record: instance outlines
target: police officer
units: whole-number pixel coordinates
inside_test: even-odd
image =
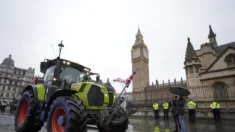
[[[215,122],[216,120],[220,121],[220,104],[215,101],[213,101],[210,105],[210,109],[211,107],[212,111],[214,118]]]
[[[170,132],[170,130],[171,129],[167,128],[166,127],[165,132]]]
[[[154,130],[154,132],[160,132],[160,128],[159,127],[155,127]]]
[[[169,103],[165,101],[165,103],[163,103],[164,115],[164,119],[168,119],[168,113],[169,107]]]
[[[195,121],[195,113],[196,103],[191,100],[187,103],[189,117],[189,121],[190,123],[194,123]]]
[[[158,118],[159,118],[158,107],[159,109],[158,104],[159,103],[154,103],[153,105],[154,111],[155,119]]]

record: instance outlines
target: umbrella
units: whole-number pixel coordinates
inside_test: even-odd
[[[181,87],[170,87],[169,91],[174,94],[183,96],[187,96],[191,94],[188,89]]]

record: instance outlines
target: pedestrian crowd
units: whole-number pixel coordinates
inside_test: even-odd
[[[167,101],[162,102],[162,107],[164,111],[163,119],[168,119],[169,117],[168,115],[170,107],[171,109],[170,111],[175,123],[175,131],[173,132],[187,132],[186,124],[185,123],[184,118],[185,110],[185,106],[187,107],[188,111],[188,118],[190,123],[195,123],[195,117],[197,104],[192,100],[190,99],[186,105],[186,100],[182,97],[184,96],[174,96],[169,102]],[[214,101],[210,104],[210,105],[213,115],[215,121],[220,121],[220,105],[218,102]],[[157,102],[153,104],[154,114],[154,118],[157,119],[159,118],[159,109],[160,107],[158,103]]]

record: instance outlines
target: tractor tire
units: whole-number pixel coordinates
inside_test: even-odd
[[[99,132],[126,132],[126,131],[128,128],[129,121],[128,119],[121,125],[112,125],[111,127],[107,128],[105,128],[98,126]],[[118,105],[117,107],[116,105],[116,109],[118,109],[118,113],[117,113],[113,116],[116,117],[116,121],[117,120],[121,119],[119,118],[125,115],[125,111],[122,106]]]
[[[30,90],[26,90],[22,95],[22,96],[18,104],[18,106],[16,110],[15,119],[15,128],[16,132],[36,132],[40,131],[42,126],[43,126],[43,122],[39,120],[40,118],[40,110],[39,112],[36,108],[36,100],[34,97],[34,93]]]
[[[53,103],[50,107],[49,114],[48,112],[47,128],[47,132],[87,132],[87,113],[85,112],[85,108],[82,103],[82,102],[78,100],[72,99],[72,97],[57,97],[53,102]]]

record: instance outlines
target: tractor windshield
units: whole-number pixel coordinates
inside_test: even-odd
[[[69,82],[81,82],[83,80],[84,76],[86,73],[84,72],[79,71],[79,70],[72,67],[65,67],[62,71],[60,75],[60,78],[63,80],[67,80]]]
[[[73,67],[65,66],[67,67],[63,67],[61,68],[60,79],[65,80],[67,80],[69,83],[74,82],[79,82],[83,81],[84,77],[84,76],[86,73],[82,71],[80,71],[80,70]],[[45,74],[44,78],[44,82],[48,82],[46,83],[50,84],[52,83],[48,81],[52,80],[54,74],[54,70],[56,66],[51,66],[53,67],[48,68]]]

